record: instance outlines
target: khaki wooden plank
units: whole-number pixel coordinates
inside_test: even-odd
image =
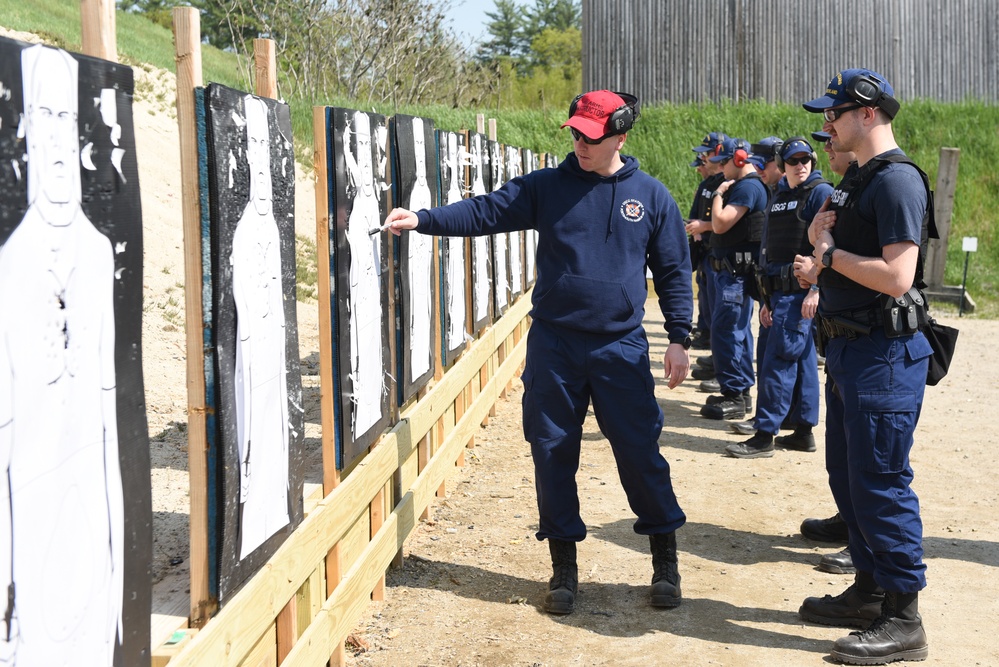
[[[190,608],[189,578],[185,572],[171,572],[153,586],[152,603],[152,611],[150,623],[150,646],[159,647],[169,640],[175,631],[187,628]]]
[[[210,595],[208,539],[208,500],[207,449],[202,310],[202,255],[196,119],[195,114],[194,89],[203,85],[200,44],[200,17],[196,9],[189,7],[177,7],[172,10],[177,81],[176,99],[180,149],[182,217],[185,263],[185,299],[186,365],[188,408],[188,457],[190,508],[189,519],[190,541],[190,618],[193,626],[200,627],[210,616],[217,604]]]
[[[152,651],[150,667],[166,667],[177,654],[184,649],[194,635],[199,632],[197,628],[188,628],[183,630],[184,635],[177,641],[168,645],[164,644],[159,646]],[[172,633],[167,639],[172,639],[173,631]],[[151,645],[156,646],[156,644]]]
[[[404,413],[401,421],[383,437],[382,443],[355,466],[351,474],[330,493],[303,522],[268,562],[232,599],[212,621],[212,632],[199,634],[176,659],[176,667],[210,665],[221,667],[239,664],[239,659],[255,645],[254,639],[271,627],[279,612],[335,544],[341,541],[360,516],[366,516],[371,499],[390,481],[395,470],[414,450],[413,433],[425,434],[469,381],[475,371],[491,357],[496,345],[529,311],[529,300],[522,300],[464,355],[460,361],[429,391],[425,400]],[[497,380],[500,376],[494,374],[448,439],[462,438],[462,447],[477,429],[477,425],[497,399]],[[417,485],[426,483],[428,469],[439,470],[432,476],[437,487],[448,475],[439,472],[441,457],[439,453],[418,478]],[[522,361],[522,352],[509,357],[503,371],[512,374]],[[327,559],[328,589],[339,590]],[[456,451],[443,454],[450,472],[457,455]],[[289,656],[294,655],[304,639],[304,634]],[[363,592],[366,601],[374,583]],[[355,563],[344,569],[347,573],[359,565]],[[400,536],[397,551],[408,531]],[[428,501],[418,506],[421,512]]]
[[[277,99],[276,52],[275,43],[272,39],[257,38],[253,40],[254,48],[255,86],[256,95],[272,99]]]
[[[278,663],[276,645],[276,628],[272,625],[253,647],[245,659],[241,664],[241,667],[276,667]]]
[[[366,607],[366,593],[382,575],[388,563],[415,526],[416,516],[423,504],[429,502],[434,488],[453,471],[451,463],[458,452],[462,450],[470,432],[475,429],[491,402],[495,401],[505,380],[505,374],[514,374],[526,350],[526,342],[516,348],[485,389],[481,401],[473,406],[455,429],[431,464],[422,473],[411,491],[407,493],[362,554],[358,562],[346,572],[341,584],[326,602],[313,623],[288,656],[285,665],[315,665],[329,653],[332,642],[342,641],[351,630]]]
[[[326,107],[317,106],[313,108],[314,184],[316,221],[317,281],[319,317],[320,375],[320,399],[323,475],[323,496],[328,495],[338,486],[340,477],[336,465],[334,409],[333,355],[332,306],[329,209],[327,159],[328,155],[327,146]],[[325,573],[323,581],[327,597],[341,577],[340,546],[336,543],[325,555]],[[342,644],[329,660],[333,666],[345,664],[345,651]]]
[[[110,61],[117,62],[115,0],[81,0],[81,50],[84,54]]]

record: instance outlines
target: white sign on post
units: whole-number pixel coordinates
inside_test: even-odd
[[[963,237],[962,251],[967,252],[977,252],[977,237]]]

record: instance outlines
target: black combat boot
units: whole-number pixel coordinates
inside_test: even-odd
[[[549,582],[549,591],[545,598],[544,607],[545,611],[552,614],[570,614],[574,609],[574,603],[578,588],[578,575],[576,557],[576,542],[548,538],[548,543],[552,561],[553,575]]]
[[[734,443],[725,447],[726,454],[732,457],[745,459],[754,458],[772,457],[774,453],[773,435],[758,431],[749,439],[740,443]]]
[[[805,452],[812,452],[816,451],[816,447],[811,425],[803,424],[805,425],[798,424],[794,429],[793,433],[789,435],[776,437],[775,444],[780,447]]]
[[[651,589],[651,605],[655,607],[672,608],[679,606],[681,602],[680,576],[678,570],[678,565],[675,532],[649,535],[653,566],[653,575]]]
[[[832,657],[844,663],[858,665],[881,665],[900,660],[913,661],[925,660],[928,656],[928,644],[918,611],[918,593],[885,592],[881,615],[867,629],[837,640],[831,653]]]
[[[825,625],[853,627],[863,628],[879,617],[885,593],[875,582],[871,573],[857,571],[854,582],[842,593],[836,596],[825,595],[821,598],[809,597],[805,599],[799,610],[800,616],[805,620]]]

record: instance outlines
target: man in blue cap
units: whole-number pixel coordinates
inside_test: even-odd
[[[776,136],[768,136],[751,145],[752,154],[750,158],[764,183],[772,193],[776,192],[777,185],[785,174],[777,167],[776,158],[783,142],[781,138]]]
[[[761,357],[758,381],[757,412],[753,424],[755,432],[749,440],[726,446],[726,454],[736,458],[756,458],[773,456],[774,439],[785,419],[795,423],[795,432],[781,440],[783,447],[805,451],[816,451],[811,428],[819,421],[819,383],[812,327],[818,301],[818,287],[802,288],[793,273],[793,262],[796,255],[811,254],[812,248],[806,233],[811,220],[832,192],[832,187],[814,167],[818,156],[804,137],[792,137],[782,144],[774,162],[784,175],[769,205],[760,254],[762,292],[765,301],[761,309],[761,340],[765,340],[765,346],[759,353]]]
[[[880,74],[866,69],[848,69],[834,75],[823,95],[802,105],[808,112],[822,113],[833,150],[855,152],[859,169],[835,189],[828,209],[817,214],[809,230],[818,266],[799,255],[795,260],[796,275],[821,286],[819,306],[827,372],[826,464],[833,497],[848,528],[850,552],[857,572],[854,584],[840,595],[806,598],[799,611],[804,620],[865,628],[835,642],[831,657],[847,663],[868,665],[927,658],[929,648],[918,610],[918,593],[926,584],[918,500],[910,485],[913,476],[909,456],[922,403],[931,347],[919,329],[926,319],[925,301],[915,288],[921,283],[920,243],[933,228],[929,184],[924,173],[897,147],[891,124],[900,107],[890,84]]]
[[[751,155],[750,144],[745,139],[729,138],[723,142],[721,150],[710,161],[721,164],[726,179],[712,194],[711,214],[712,234],[710,249],[712,267],[715,271],[715,303],[712,315],[712,356],[721,396],[709,396],[700,414],[708,419],[741,419],[745,417],[750,390],[754,384],[752,319],[755,272],[764,217],[769,193],[749,159]]]
[[[714,302],[712,270],[708,261],[708,249],[711,233],[711,195],[724,179],[720,165],[710,162],[709,158],[717,153],[722,143],[728,137],[722,132],[709,132],[699,145],[691,149],[697,154],[691,166],[697,167],[702,179],[697,188],[685,228],[691,239],[691,258],[698,290],[697,299],[698,312],[696,325],[697,333],[693,338],[692,348],[704,350],[710,349],[711,315]],[[706,379],[695,374],[695,379]]]

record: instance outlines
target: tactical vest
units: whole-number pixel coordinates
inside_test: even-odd
[[[767,237],[766,250],[767,262],[775,264],[793,263],[795,255],[811,255],[813,248],[808,239],[807,231],[810,223],[800,217],[815,186],[830,183],[824,179],[816,178],[791,190],[785,190],[777,193],[770,204],[767,225]]]
[[[923,259],[929,238],[939,238],[934,218],[933,193],[930,187],[928,177],[909,157],[901,153],[892,154],[873,158],[850,177],[844,179],[833,192],[830,210],[835,210],[837,214],[833,235],[836,248],[858,255],[869,257],[881,257],[882,246],[879,240],[876,221],[860,212],[857,206],[863,192],[877,172],[889,163],[899,163],[911,165],[920,175],[927,193],[927,208],[923,218],[919,254],[913,286],[923,288]],[[826,268],[819,275],[819,285],[845,289],[855,289],[876,293],[833,270]]]
[[[719,172],[703,180],[695,200],[693,215],[693,219],[711,221],[711,214],[712,192],[725,180],[723,172]],[[707,243],[713,233],[710,230],[702,233],[702,241]]]
[[[763,224],[766,216],[765,209],[757,211],[748,212],[725,233],[714,233],[711,238],[711,248],[725,250],[742,250],[751,248],[757,251],[761,240]],[[727,205],[733,189],[729,188],[723,195],[723,204]],[[762,181],[758,175],[752,174],[739,180],[754,179]]]

